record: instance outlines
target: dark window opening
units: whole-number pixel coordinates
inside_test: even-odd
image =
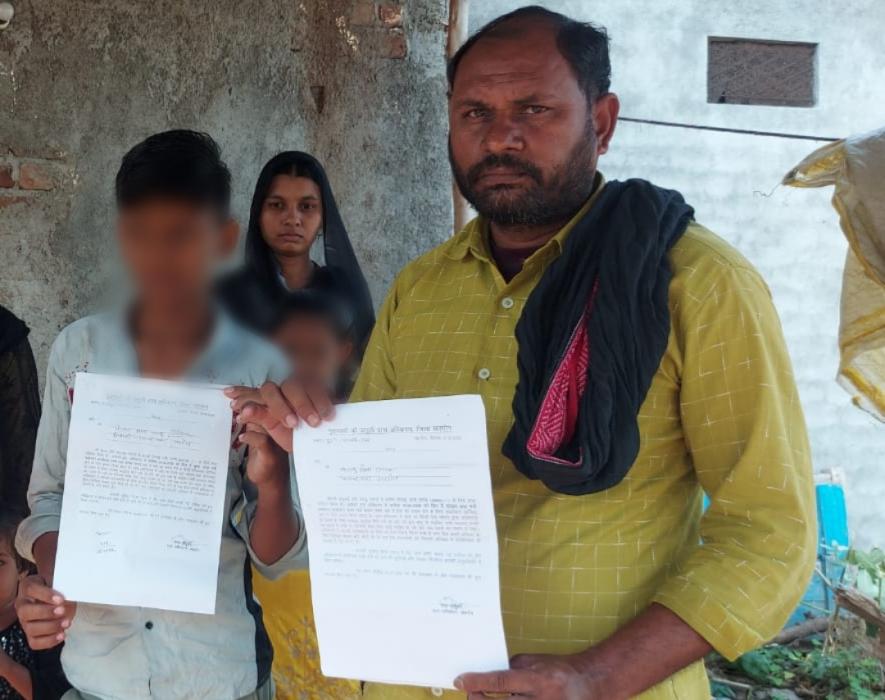
[[[707,99],[708,103],[805,107],[815,106],[816,100],[816,60],[817,44],[719,37],[708,37],[708,90]]]

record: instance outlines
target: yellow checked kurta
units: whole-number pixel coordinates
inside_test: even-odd
[[[559,253],[572,223],[534,254],[510,284],[504,281],[490,255],[486,224],[479,218],[447,242],[408,265],[398,277],[381,311],[353,397],[353,401],[473,393],[481,394],[485,403],[500,554],[501,598],[509,653],[574,653],[601,641],[655,600],[673,610],[724,655],[733,658],[775,636],[802,595],[815,559],[816,522],[810,457],[804,421],[779,321],[764,282],[738,251],[693,222],[669,254],[673,275],[670,292],[671,331],[667,350],[638,417],[642,449],[623,482],[604,492],[576,497],[557,494],[520,474],[500,450],[513,421],[511,404],[517,379],[515,328],[525,302],[547,266]],[[704,666],[699,661],[640,696],[646,699],[697,699],[710,697]],[[434,698],[439,690],[366,685],[365,697],[387,700]],[[702,490],[711,496],[711,507],[701,516]]]

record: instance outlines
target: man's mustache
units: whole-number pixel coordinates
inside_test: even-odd
[[[471,167],[467,172],[467,180],[473,187],[486,171],[495,168],[503,168],[529,177],[539,185],[543,185],[543,176],[541,170],[532,163],[507,154],[500,155],[490,155]]]

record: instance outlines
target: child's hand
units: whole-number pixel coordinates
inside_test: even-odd
[[[308,387],[298,380],[290,378],[278,386],[272,382],[267,382],[258,389],[240,386],[225,388],[225,395],[232,399],[231,404],[241,423],[251,422],[261,425],[279,446],[287,452],[292,452],[292,431],[302,420],[313,426],[317,426],[324,420],[330,420],[334,415],[334,407],[327,389],[319,385]]]
[[[247,477],[259,489],[270,486],[284,488],[288,493],[289,487],[289,460],[286,451],[279,446],[259,424],[247,423],[238,438],[239,443],[248,446],[247,471]]]
[[[24,579],[20,586],[16,606],[19,621],[27,637],[29,645],[33,650],[42,650],[52,648],[63,642],[65,638],[66,631],[70,626],[76,612],[76,603],[66,601],[60,593],[47,586],[43,578],[37,575],[32,575]]]

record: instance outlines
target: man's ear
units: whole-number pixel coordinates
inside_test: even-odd
[[[616,127],[620,107],[618,96],[614,93],[607,93],[597,98],[592,107],[594,128],[597,140],[597,155],[601,155],[607,152]]]
[[[220,251],[223,258],[230,256],[236,248],[239,236],[240,228],[238,221],[234,218],[230,218],[224,223],[222,233]]]

